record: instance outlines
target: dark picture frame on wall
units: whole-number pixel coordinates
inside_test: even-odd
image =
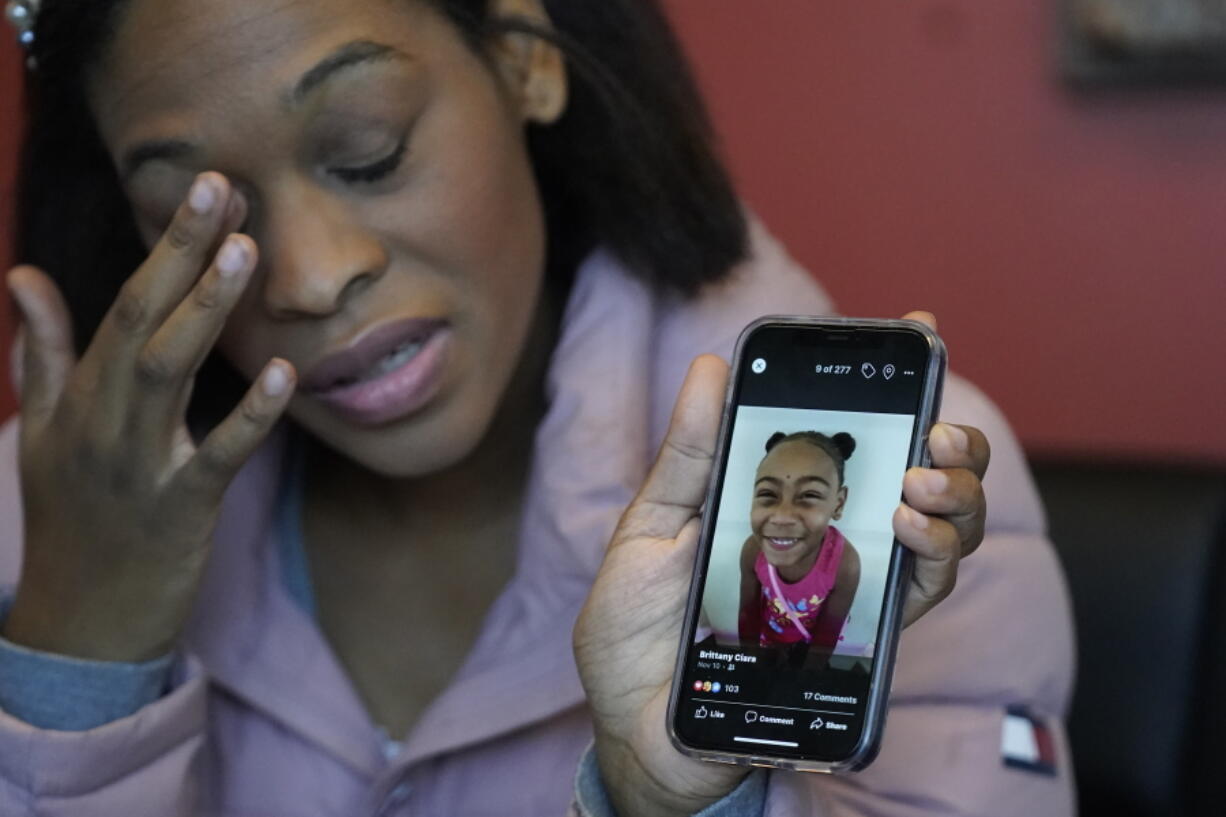
[[[1068,81],[1077,86],[1098,87],[1142,85],[1189,85],[1226,84],[1226,0],[1060,0],[1062,36],[1062,70]]]

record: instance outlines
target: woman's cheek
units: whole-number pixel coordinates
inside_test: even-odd
[[[216,345],[215,349],[246,381],[253,381],[274,353],[269,351],[266,357],[260,352],[263,347],[258,333],[250,331],[251,321],[240,303],[228,318]],[[286,350],[280,350],[275,353],[283,358],[288,356]]]

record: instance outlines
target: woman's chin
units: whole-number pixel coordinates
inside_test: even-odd
[[[354,427],[342,422],[319,422],[319,418],[313,417],[302,424],[309,433],[340,456],[381,477],[392,479],[419,478],[448,470],[464,460],[481,440],[481,428],[471,429],[462,423],[458,429],[454,424],[435,422],[415,422],[413,418],[377,428]]]

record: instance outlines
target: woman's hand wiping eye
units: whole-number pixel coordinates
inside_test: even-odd
[[[25,519],[25,553],[20,587],[4,629],[7,638],[37,649],[98,660],[139,661],[169,652],[187,615],[207,556],[223,496],[235,475],[283,413],[294,391],[296,372],[285,360],[270,359],[236,407],[198,443],[190,435],[184,418],[195,377],[256,270],[258,251],[253,239],[235,232],[246,218],[246,203],[224,176],[207,172],[199,176],[145,262],[128,279],[82,355],[76,355],[69,310],[57,286],[45,272],[29,266],[11,270],[7,281],[25,319],[20,464]],[[62,513],[64,496],[73,497],[72,513]]]

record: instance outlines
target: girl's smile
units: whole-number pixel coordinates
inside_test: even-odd
[[[804,540],[800,538],[788,538],[764,536],[761,540],[772,548],[779,551],[786,551],[791,549],[799,544]]]

